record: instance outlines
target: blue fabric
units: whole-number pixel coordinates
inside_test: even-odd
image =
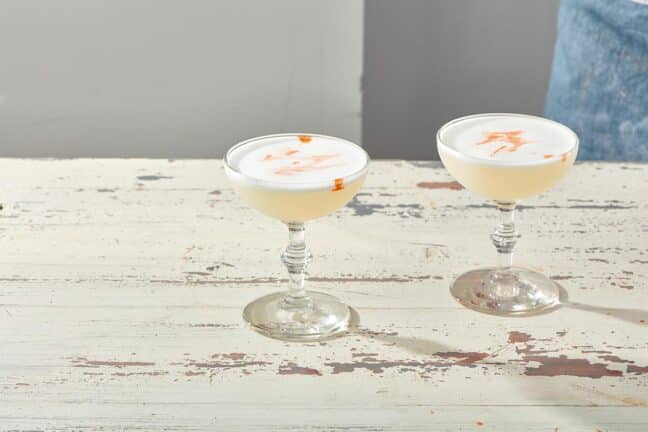
[[[613,160],[648,161],[648,5],[646,1],[618,0],[562,0],[558,23],[558,37],[555,49],[552,74],[548,92],[545,116],[565,124],[574,130],[580,137],[579,160]]]

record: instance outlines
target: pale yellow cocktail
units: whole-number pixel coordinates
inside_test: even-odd
[[[368,158],[364,150],[351,142],[337,138],[318,135],[303,135],[289,134],[261,137],[246,141],[231,149],[228,153],[225,169],[233,187],[245,201],[262,213],[285,222],[302,222],[324,216],[340,208],[350,201],[360,188],[365,178]]]
[[[443,126],[437,133],[437,148],[443,164],[456,180],[468,189],[495,202],[500,214],[500,222],[490,238],[498,251],[499,261],[496,267],[473,270],[459,276],[451,285],[451,292],[457,300],[468,307],[484,312],[501,315],[531,313],[551,308],[559,305],[560,291],[556,283],[540,273],[526,268],[513,266],[513,249],[518,237],[514,223],[515,208],[519,200],[545,192],[562,178],[575,161],[578,149],[578,138],[575,133],[562,124],[543,118],[518,114],[482,114],[456,119]]]
[[[438,135],[438,149],[441,160],[448,171],[466,188],[489,199],[497,201],[515,201],[536,195],[549,189],[564,176],[575,160],[578,148],[576,135],[568,128],[558,123],[543,118],[511,114],[487,114],[467,117],[455,120],[441,128]]]
[[[289,291],[267,295],[247,305],[242,315],[252,328],[265,335],[284,340],[298,341],[319,340],[339,334],[347,330],[351,316],[349,307],[330,295],[316,292],[304,291],[305,271],[311,259],[311,253],[306,248],[304,236],[304,222],[324,216],[342,207],[350,201],[362,186],[367,173],[369,159],[367,153],[360,147],[346,140],[322,135],[310,134],[281,134],[256,138],[237,144],[228,151],[225,160],[225,171],[233,187],[248,204],[262,213],[287,224],[289,229],[289,244],[281,257],[289,272]]]

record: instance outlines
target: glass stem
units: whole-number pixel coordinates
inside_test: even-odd
[[[290,308],[301,308],[310,307],[312,303],[305,290],[305,279],[307,267],[312,260],[312,256],[305,243],[305,230],[304,223],[291,222],[287,223],[289,232],[289,243],[285,250],[282,254],[281,259],[287,268],[289,277],[289,290],[284,301],[284,306]]]
[[[513,265],[513,251],[519,235],[516,231],[514,221],[516,202],[508,202],[496,201],[499,217],[499,222],[491,236],[492,241],[498,253],[498,261],[497,266],[499,271],[509,271]]]

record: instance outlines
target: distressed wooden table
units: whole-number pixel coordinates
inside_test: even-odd
[[[365,188],[344,210],[308,225],[308,242],[315,255],[309,286],[334,293],[358,310],[359,327],[346,337],[323,343],[290,344],[264,338],[243,327],[240,310],[251,300],[280,288],[286,275],[277,255],[288,239],[284,226],[257,213],[238,200],[227,184],[219,161],[113,160],[0,160],[0,198],[5,205],[0,221],[0,430],[172,430],[273,431],[277,430],[414,431],[451,430],[538,431],[647,431],[648,423],[648,164],[578,164],[559,187],[524,204],[518,218],[523,236],[517,249],[517,260],[543,270],[563,285],[570,298],[558,312],[527,318],[503,318],[481,315],[458,306],[448,293],[449,282],[461,271],[493,262],[495,253],[488,238],[495,222],[495,210],[457,185],[436,162],[374,161]]]

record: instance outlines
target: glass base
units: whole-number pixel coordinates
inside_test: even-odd
[[[331,338],[343,334],[348,330],[351,317],[350,308],[335,297],[323,293],[307,291],[306,293],[310,300],[305,307],[303,304],[295,305],[290,302],[286,292],[280,292],[267,295],[256,300],[246,306],[243,312],[243,319],[256,331],[269,337],[286,341],[317,341]]]
[[[497,268],[488,268],[473,270],[460,275],[452,284],[450,290],[452,294],[460,303],[469,308],[480,312],[497,315],[517,315],[530,314],[548,311],[560,305],[560,287],[554,282],[542,274],[528,269],[517,267],[513,267],[505,271]]]

